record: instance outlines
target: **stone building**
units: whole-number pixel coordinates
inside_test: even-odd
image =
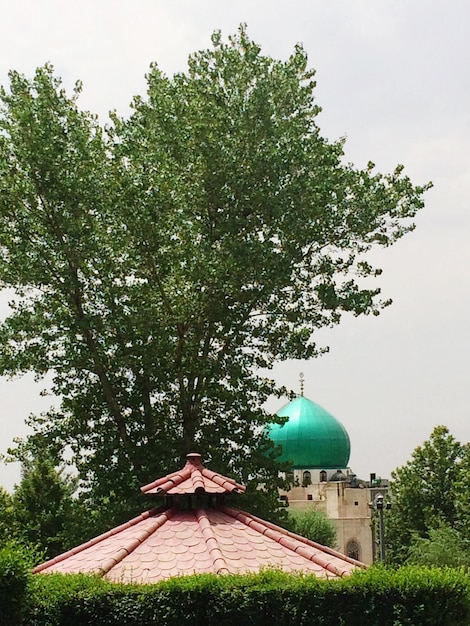
[[[281,461],[291,461],[293,471],[288,477],[291,488],[287,491],[281,491],[280,496],[293,509],[306,509],[313,507],[325,513],[334,524],[337,535],[337,550],[370,565],[376,557],[376,545],[371,505],[379,493],[387,492],[386,486],[372,474],[368,482],[357,477],[349,467],[350,449],[350,440],[346,429],[334,416],[314,402],[306,398],[302,394],[281,408],[277,414],[288,419],[284,425],[273,424],[270,428],[270,436],[276,445],[282,446]]]

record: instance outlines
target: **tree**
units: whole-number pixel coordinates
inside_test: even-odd
[[[427,538],[414,535],[411,542],[407,562],[412,564],[423,565],[438,567],[470,567],[470,541],[462,536],[462,534],[456,529],[442,524],[435,528],[430,528]]]
[[[391,490],[394,504],[386,517],[388,553],[390,560],[401,563],[408,558],[411,545],[415,556],[427,543],[418,539],[432,540],[432,531],[443,527],[459,530],[459,515],[457,506],[459,483],[461,479],[462,460],[467,450],[453,437],[445,426],[436,426],[429,439],[415,449],[410,460],[403,466],[392,473]]]
[[[336,544],[336,531],[333,522],[321,511],[312,508],[305,510],[289,510],[287,524],[285,524],[288,529],[298,534],[322,545],[334,548]]]
[[[10,314],[0,327],[0,374],[7,375],[33,370],[38,377],[53,372],[52,393],[61,398],[61,408],[32,419],[35,442],[41,437],[54,452],[68,446],[83,483],[92,490],[95,501],[125,492],[178,465],[189,450],[200,450],[215,468],[254,486],[262,482],[274,496],[279,466],[263,427],[274,419],[261,407],[269,395],[283,392],[259,371],[277,361],[315,356],[315,330],[338,323],[343,313],[375,314],[389,302],[380,300],[380,288],[371,288],[366,279],[380,274],[363,257],[373,245],[388,246],[414,227],[410,221],[421,206],[424,187],[414,187],[399,165],[391,175],[376,174],[372,162],[363,170],[343,163],[343,141],[327,142],[316,124],[315,82],[304,51],[299,45],[285,63],[265,56],[242,28],[226,44],[216,32],[210,48],[189,57],[187,72],[165,77],[155,64],[149,71],[147,98],[135,97],[129,119],[111,115],[111,125],[103,128],[94,115],[78,109],[79,83],[69,97],[49,65],[38,69],[32,81],[11,71],[9,90],[1,90],[0,139],[0,285],[14,290]]]
[[[11,538],[14,533],[13,522],[13,504],[11,495],[2,487],[0,487],[0,536],[4,538],[3,541],[7,538]],[[2,541],[0,545],[4,542]]]
[[[68,475],[64,466],[57,468],[60,464],[57,458],[48,458],[45,450],[35,450],[34,456],[25,444],[18,450],[22,464],[22,474],[20,483],[14,486],[12,495],[0,487],[0,529],[3,539],[0,545],[11,543],[17,545],[21,551],[22,547],[38,561],[44,560],[45,556],[51,558],[110,528],[105,512],[97,511],[83,493],[76,494],[77,480]]]
[[[35,546],[43,551],[47,557],[51,558],[75,545],[74,520],[79,505],[72,497],[75,490],[74,482],[58,472],[49,461],[40,458],[31,465],[23,468],[23,475],[20,483],[14,490],[12,500],[12,515],[17,537],[27,545]]]
[[[454,492],[454,499],[456,511],[457,523],[457,527],[463,538],[470,541],[470,504],[468,496],[470,492],[470,443],[462,445],[462,452],[459,464],[459,473]]]

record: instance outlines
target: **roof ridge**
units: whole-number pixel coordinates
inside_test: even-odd
[[[196,518],[199,525],[217,574],[229,574],[230,572],[226,562],[219,547],[218,542],[211,528],[211,523],[207,517],[207,513],[205,509],[200,508],[195,511]]]
[[[243,511],[222,506],[221,510],[255,530],[279,543],[285,547],[315,563],[338,576],[342,576],[349,573],[347,569],[339,567],[330,561],[320,556],[325,554],[337,559],[351,563],[355,565],[364,567],[364,565],[340,553],[298,535]],[[295,541],[305,545],[295,545]]]
[[[228,477],[223,476],[213,471],[203,467],[201,471],[202,475],[206,477],[214,482],[220,486],[228,490],[233,491],[244,493],[246,491],[246,487],[237,482],[233,479]],[[230,485],[230,490],[227,485]]]
[[[354,565],[366,568],[365,564],[327,546],[320,544],[319,543],[285,529],[270,522],[261,519],[248,512],[243,512],[254,520],[260,522],[264,525],[274,530],[281,531],[288,536],[296,539],[307,545],[318,549],[331,555],[342,559]]]
[[[100,569],[103,575],[109,572],[110,569],[119,563],[147,539],[159,528],[165,524],[175,513],[176,509],[172,508],[164,511],[157,517],[149,529],[145,529],[139,537],[138,536],[131,538],[127,546],[123,546],[116,552],[114,556],[110,556],[107,560],[102,563]]]
[[[50,566],[58,563],[69,557],[77,554],[88,548],[92,547],[98,543],[131,527],[148,518],[156,515],[159,513],[165,513],[166,507],[164,506],[160,506],[144,512],[138,516],[106,532],[101,534],[96,537],[45,562],[37,566],[33,569],[33,573],[37,573]]]
[[[152,482],[145,485],[140,488],[141,492],[146,493],[158,487],[160,488],[156,490],[156,493],[163,491],[167,491],[161,486],[168,484],[168,489],[179,484],[184,480],[190,476],[190,466],[185,465],[182,469],[171,473]],[[170,487],[169,483],[173,483]]]
[[[205,486],[200,467],[193,466],[192,464],[190,476],[194,491],[195,495],[201,495],[205,493]]]

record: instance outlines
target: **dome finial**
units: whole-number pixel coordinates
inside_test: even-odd
[[[304,394],[304,373],[302,372],[301,371],[299,375],[300,385],[300,394],[303,398]]]

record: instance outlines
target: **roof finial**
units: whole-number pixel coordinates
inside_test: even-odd
[[[302,372],[301,371],[299,375],[300,385],[300,394],[302,398],[304,395],[304,373]]]

